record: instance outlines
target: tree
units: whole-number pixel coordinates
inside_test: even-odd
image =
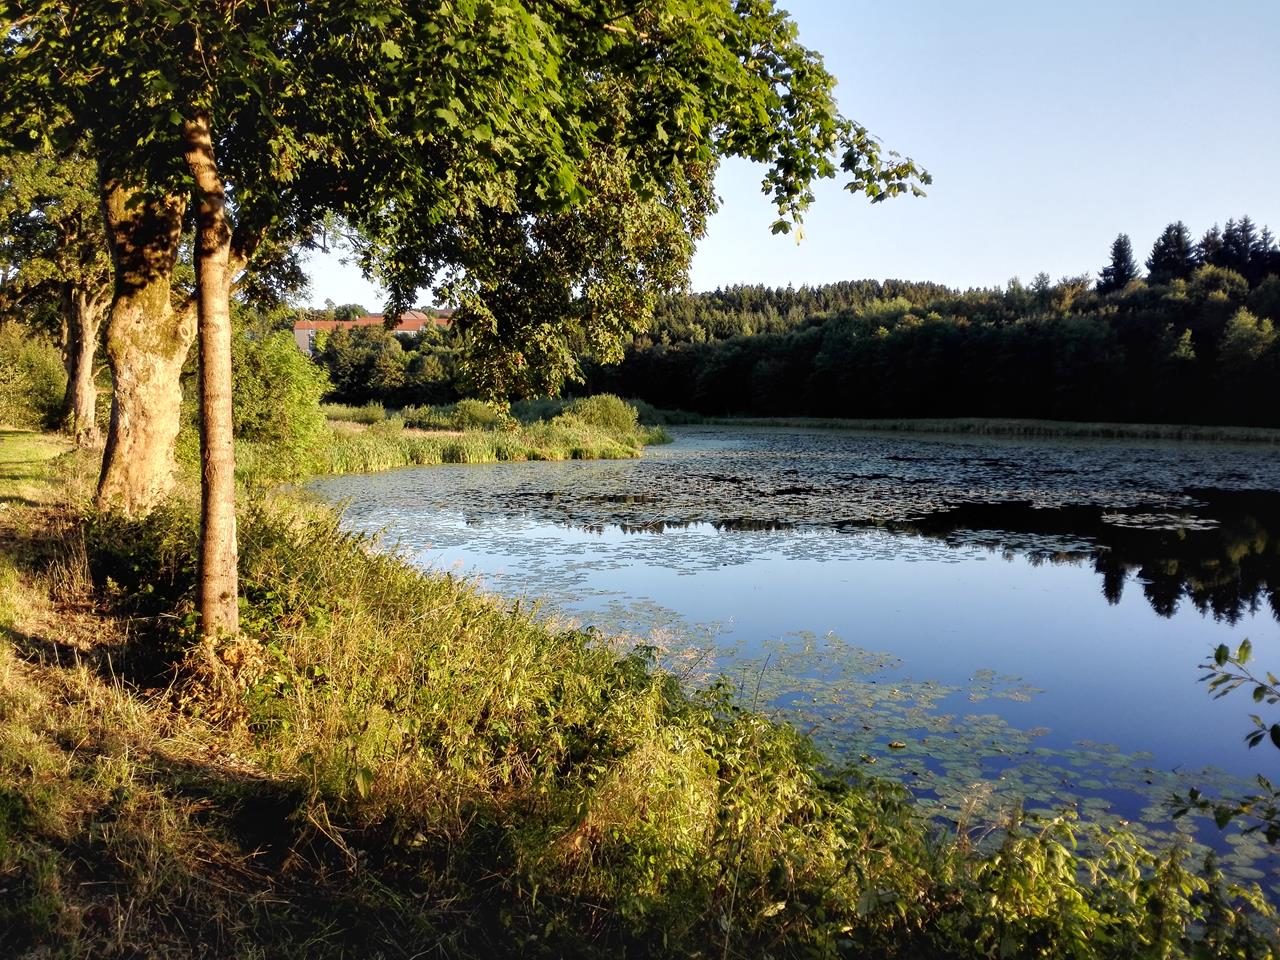
[[[1034,278],[1031,289],[1037,308],[1041,310],[1048,309],[1052,303],[1053,285],[1049,274],[1041,270]]]
[[[1245,378],[1253,365],[1265,355],[1275,345],[1275,333],[1273,323],[1268,319],[1260,320],[1246,308],[1242,307],[1234,313],[1224,329],[1219,358],[1226,379]]]
[[[1200,265],[1220,267],[1226,266],[1223,256],[1223,236],[1219,226],[1215,223],[1210,229],[1206,231],[1197,245],[1197,259]]]
[[[296,235],[332,212],[354,221],[371,241],[366,263],[379,263],[391,284],[393,316],[446,269],[457,301],[471,306],[476,337],[504,347],[510,370],[528,364],[520,346],[533,343],[536,361],[565,367],[566,345],[573,338],[608,349],[643,311],[578,308],[569,333],[524,309],[506,326],[491,307],[514,308],[513,289],[550,304],[549,278],[593,307],[607,302],[630,271],[624,261],[651,249],[608,241],[589,261],[604,279],[553,276],[529,255],[506,259],[519,244],[563,252],[579,248],[559,220],[612,182],[599,157],[622,158],[629,199],[640,205],[657,201],[695,233],[709,205],[711,175],[720,156],[744,156],[770,166],[763,182],[780,211],[774,230],[788,230],[812,200],[812,181],[846,169],[850,187],[877,200],[918,189],[928,178],[909,161],[883,152],[866,130],[838,116],[832,97],[833,80],[770,0],[648,0],[621,9],[604,0],[454,4],[431,8],[291,0],[269,5],[232,2],[88,0],[71,15],[54,0],[10,0],[0,87],[10,136],[88,130],[98,144],[118,276],[110,332],[117,375],[140,355],[179,365],[189,343],[188,312],[167,302],[188,195],[195,220],[196,291],[191,306],[200,330],[203,487],[200,610],[205,635],[236,631],[234,495],[231,446],[229,301],[231,282],[264,237]],[[100,499],[113,501],[107,477],[128,426],[114,415]],[[139,509],[154,501],[154,490],[126,490],[122,499]],[[147,382],[173,379],[167,365]]]
[[[1177,221],[1168,225],[1154,244],[1150,255],[1146,262],[1149,280],[1153,284],[1169,284],[1175,279],[1188,279],[1196,268],[1196,257],[1188,229],[1182,221]]]
[[[1277,248],[1275,238],[1269,228],[1264,226],[1259,233],[1250,253],[1251,284],[1255,286],[1265,281],[1267,277],[1280,273],[1280,252]]]
[[[1139,275],[1133,256],[1131,241],[1127,234],[1121,232],[1113,242],[1111,249],[1111,263],[1101,271],[1097,288],[1098,292],[1104,294],[1122,290]]]
[[[334,308],[333,313],[334,319],[340,321],[350,321],[366,315],[370,312],[359,304],[344,304]]]
[[[1253,277],[1252,260],[1258,237],[1256,227],[1247,215],[1238,220],[1228,220],[1222,236],[1221,265],[1242,275],[1252,283],[1257,282]]]
[[[0,158],[0,257],[12,267],[3,285],[7,304],[34,307],[43,302],[53,305],[60,320],[60,343],[68,380],[61,415],[79,446],[98,443],[94,365],[101,323],[110,302],[112,274],[93,162],[80,146],[61,158],[48,149],[27,153],[9,153]]]

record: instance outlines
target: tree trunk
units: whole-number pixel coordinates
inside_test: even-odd
[[[180,424],[181,392],[180,373],[195,333],[195,304],[176,310],[171,302],[171,277],[178,253],[185,199],[177,196],[152,197],[139,190],[110,180],[103,185],[104,211],[115,270],[115,288],[107,332],[107,353],[114,380],[111,417],[97,496],[98,509],[121,511],[129,515],[145,514],[171,491],[175,466],[174,451]]]
[[[200,378],[202,486],[201,542],[198,599],[202,635],[207,639],[238,633],[237,535],[236,530],[232,404],[232,344],[230,306],[232,232],[225,210],[225,189],[216,166],[208,116],[202,114],[184,124],[184,154],[196,186],[197,213],[196,260]]]
[[[73,284],[67,290],[64,308],[64,359],[68,376],[64,405],[64,421],[70,429],[77,445],[83,447],[96,445],[100,439],[96,418],[96,400],[97,394],[93,367],[105,305],[101,295]]]

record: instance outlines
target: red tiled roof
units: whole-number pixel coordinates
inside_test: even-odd
[[[400,315],[399,321],[394,328],[394,332],[418,333],[426,326],[433,325],[440,328],[448,328],[451,324],[451,311],[441,311],[433,315],[418,310],[410,310]],[[294,325],[294,330],[322,330],[351,329],[357,327],[384,326],[386,317],[382,314],[370,314],[348,320],[299,320]]]

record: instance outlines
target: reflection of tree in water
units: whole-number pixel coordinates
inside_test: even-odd
[[[1110,604],[1119,603],[1131,576],[1139,583],[1148,602],[1160,616],[1170,617],[1184,598],[1203,614],[1232,623],[1266,605],[1280,621],[1280,493],[1265,491],[1191,491],[1198,505],[1159,515],[1143,511],[1108,511],[1095,507],[1035,508],[1026,503],[965,505],[895,528],[956,543],[991,542],[991,535],[974,536],[977,531],[998,531],[1005,552],[1025,555],[1034,562],[1069,563],[1091,562],[1102,578],[1102,592]],[[1080,546],[1056,549],[1043,543],[1057,538],[1076,538],[1088,541]]]

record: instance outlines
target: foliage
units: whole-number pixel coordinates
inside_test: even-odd
[[[667,440],[660,428],[632,428],[620,431],[590,424],[568,413],[526,425],[516,425],[491,406],[475,401],[462,401],[457,408],[408,409],[402,413],[410,419],[391,418],[373,424],[368,430],[338,429],[310,469],[320,473],[360,473],[413,465],[435,465],[445,463],[487,463],[530,460],[627,459],[639,456],[645,444]],[[406,431],[406,425],[418,427]]]
[[[88,671],[61,681],[59,700],[0,663],[7,712],[0,726],[0,771],[17,801],[0,867],[20,891],[8,941],[101,953],[106,933],[176,946],[189,926],[222,951],[337,956],[354,941],[366,950],[420,945],[448,929],[450,955],[669,956],[716,950],[730,955],[982,958],[999,956],[1106,958],[1268,957],[1274,946],[1275,917],[1256,891],[1228,887],[1210,864],[1199,868],[1176,849],[1154,854],[1125,832],[1097,833],[1069,818],[1015,818],[982,843],[930,824],[895,786],[853,775],[833,775],[805,737],[743,706],[728,684],[688,692],[653,667],[644,649],[620,656],[591,634],[550,628],[519,606],[504,609],[451,576],[425,576],[340,530],[334,513],[293,503],[261,503],[242,515],[246,623],[256,655],[228,646],[215,650],[216,685],[199,647],[188,656],[177,683],[182,710],[123,692],[106,698]],[[194,573],[173,559],[191,554],[195,519],[179,510],[86,530],[89,557],[117,556],[114,567],[93,566],[101,605],[133,604],[131,592],[102,587],[111,570],[155,570],[179,604],[194,585]],[[77,860],[50,855],[60,833],[120,896],[93,893],[104,921],[68,922],[85,897]],[[159,604],[122,608],[179,638],[181,622]],[[80,810],[105,810],[130,828],[103,830]],[[282,900],[268,924],[252,908],[263,895]],[[219,802],[177,803],[191,789]],[[235,772],[210,758],[235,750]]]
[[[1106,295],[1090,289],[1086,278],[1040,279],[1031,289],[1012,281],[1006,288],[954,291],[935,285],[863,281],[812,288],[776,290],[747,286],[663,301],[649,331],[637,339],[620,367],[590,366],[587,389],[637,397],[664,409],[689,409],[708,415],[865,418],[1011,418],[1280,426],[1280,413],[1268,397],[1280,366],[1280,355],[1266,311],[1273,310],[1273,281],[1264,279],[1251,289],[1248,278],[1223,266],[1204,264],[1164,285],[1134,284]],[[1240,315],[1247,302],[1258,308]]]
[[[29,152],[0,151],[0,263],[5,266],[0,284],[0,320],[21,308],[30,315],[45,305],[52,314],[66,314],[70,290],[79,290],[100,303],[100,313],[111,293],[111,267],[101,209],[96,168],[86,144],[78,144],[61,157],[47,147]]]
[[[1121,233],[1111,246],[1111,262],[1102,270],[1097,288],[1099,293],[1105,294],[1122,290],[1132,281],[1138,277],[1138,271],[1134,258],[1130,239],[1127,234]]]
[[[345,421],[369,425],[385,420],[387,416],[386,408],[373,400],[358,407],[346,404],[339,404],[329,403],[321,404],[320,408],[327,420]]]
[[[298,351],[292,335],[281,332],[258,337],[238,336],[234,342],[233,392],[236,438],[268,448],[272,459],[286,471],[289,464],[310,461],[326,435],[325,418],[319,404],[329,385],[323,374]]]
[[[599,394],[571,401],[566,408],[566,413],[587,424],[620,434],[635,432],[638,424],[638,413],[636,409],[618,397],[610,394]]]
[[[66,373],[57,348],[45,333],[34,331],[20,322],[0,323],[0,424],[18,427],[40,427],[55,423],[59,418],[66,385]]]
[[[1211,814],[1220,829],[1238,817],[1248,823],[1245,833],[1261,831],[1271,845],[1280,845],[1280,790],[1264,775],[1259,774],[1256,779],[1261,792],[1250,796],[1210,798],[1193,789],[1186,796],[1174,796],[1175,816],[1184,816],[1192,810]],[[1250,692],[1254,704],[1280,705],[1280,679],[1268,671],[1258,674],[1248,666],[1252,658],[1252,644],[1245,638],[1234,652],[1224,644],[1217,647],[1211,660],[1201,665],[1205,673],[1201,678],[1216,700],[1243,688]],[[1280,722],[1268,722],[1261,715],[1254,714],[1250,716],[1253,728],[1245,737],[1248,747],[1253,748],[1266,743],[1280,750]]]
[[[929,177],[836,112],[832,79],[818,56],[798,43],[796,26],[769,0],[650,0],[621,12],[605,4],[468,4],[429,9],[287,2],[266,7],[227,3],[123,5],[117,0],[96,0],[68,19],[52,0],[14,0],[0,79],[6,107],[0,136],[14,144],[93,133],[105,181],[179,194],[190,187],[177,132],[211,125],[218,179],[237,199],[230,208],[236,255],[301,235],[333,214],[345,217],[362,235],[361,260],[391,284],[394,314],[413,302],[418,288],[437,284],[458,307],[472,345],[471,375],[479,388],[504,396],[573,379],[578,349],[608,359],[645,319],[654,293],[678,286],[713,199],[710,185],[719,158],[740,155],[767,165],[763,186],[779,210],[775,230],[791,229],[812,200],[812,183],[845,171],[848,188],[876,200],[919,190]]]
[[[1168,284],[1177,279],[1188,279],[1196,267],[1196,258],[1195,249],[1186,225],[1180,220],[1168,225],[1164,231],[1155,242],[1146,263],[1150,282],[1154,284]]]

